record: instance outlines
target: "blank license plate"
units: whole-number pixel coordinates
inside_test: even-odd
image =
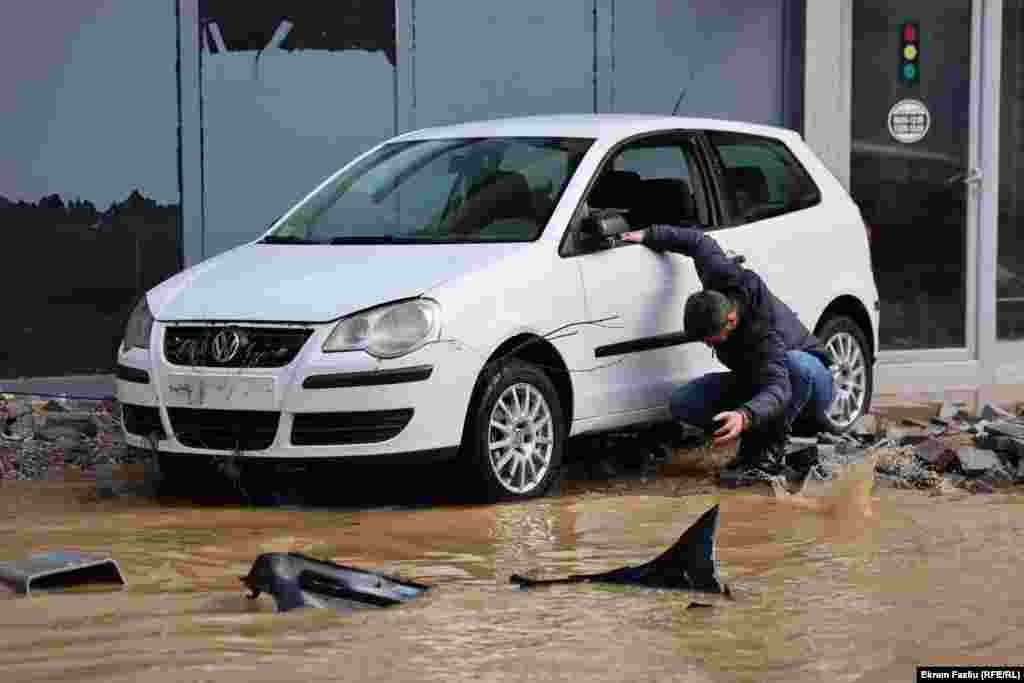
[[[167,401],[170,405],[203,408],[272,410],[276,407],[275,392],[275,383],[273,378],[232,376],[178,376],[169,376],[167,391]]]

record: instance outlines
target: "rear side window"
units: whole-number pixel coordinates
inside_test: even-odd
[[[731,214],[734,223],[744,223],[781,215],[813,206],[820,202],[820,192],[810,176],[786,146],[778,140],[744,134],[709,131],[707,137],[713,151],[717,156],[723,171],[726,210]]]

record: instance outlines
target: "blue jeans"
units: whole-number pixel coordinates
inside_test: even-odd
[[[713,423],[713,417],[721,412],[734,410],[753,397],[752,388],[732,372],[708,373],[676,389],[670,399],[670,410],[675,419],[713,432],[721,423]],[[806,352],[793,350],[786,353],[786,362],[792,389],[791,397],[779,421],[772,424],[760,426],[757,431],[767,434],[781,434],[799,417],[812,419],[816,425],[824,426],[824,419],[833,397],[833,379],[831,373],[817,357]]]

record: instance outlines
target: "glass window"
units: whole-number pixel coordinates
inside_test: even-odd
[[[593,140],[514,138],[418,140],[389,144],[347,170],[287,214],[267,238],[267,242],[317,244],[477,241],[527,241],[536,239],[547,222],[561,193]]]
[[[736,223],[747,222],[783,214],[813,206],[820,201],[820,192],[811,178],[784,144],[776,140],[741,134],[710,131],[708,138],[721,163],[726,187],[726,207]]]
[[[587,200],[590,207],[627,209],[629,222],[635,227],[640,228],[655,224],[682,225],[703,225],[707,223],[705,204],[699,198],[692,183],[688,153],[690,141],[678,137],[668,138],[660,137],[636,142],[623,147],[604,168],[591,190]]]

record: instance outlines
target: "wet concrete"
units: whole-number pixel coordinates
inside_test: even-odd
[[[633,469],[572,462],[558,491],[544,499],[518,504],[468,505],[460,501],[450,470],[342,470],[320,490],[334,493],[334,500],[287,502],[284,507],[252,507],[224,493],[176,499],[139,495],[97,496],[95,481],[5,481],[0,487],[0,560],[63,547],[116,557],[129,585],[118,591],[67,591],[22,598],[0,592],[0,666],[5,681],[356,680],[360,681],[565,680],[612,681],[765,681],[912,680],[916,664],[1024,664],[1024,598],[1018,590],[1024,499],[1017,488],[979,497],[958,491],[943,495],[873,486],[872,467],[853,468],[832,482],[812,483],[800,496],[768,488],[719,491],[708,473],[715,458],[706,454]],[[239,580],[258,554],[275,551],[295,551],[434,585],[434,589],[411,603],[388,609],[345,613],[309,609],[277,614],[269,595],[249,602]],[[521,591],[507,582],[512,573],[552,576],[599,571],[654,558],[715,501],[721,503],[718,561],[737,599],[733,603],[702,594],[587,584]],[[710,609],[686,610],[694,599],[715,605]]]

